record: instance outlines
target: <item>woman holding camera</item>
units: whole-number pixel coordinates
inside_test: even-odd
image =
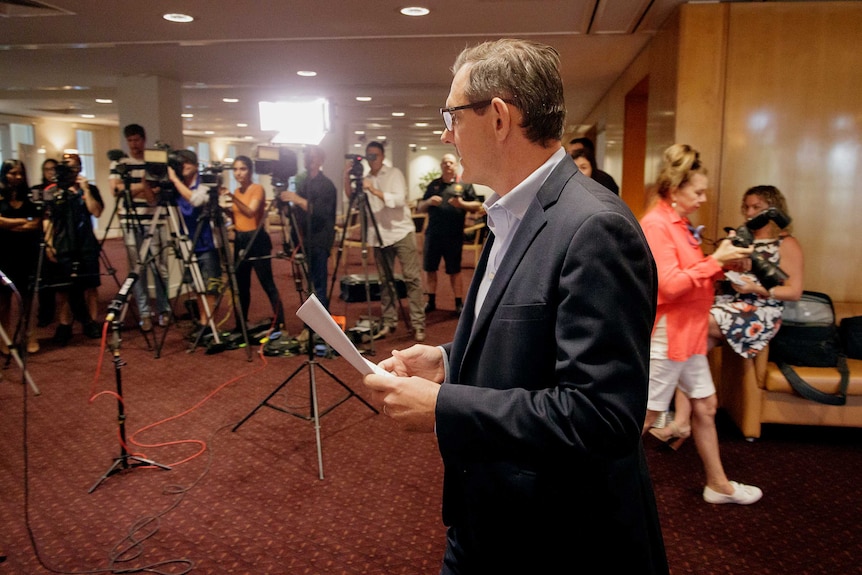
[[[12,281],[22,297],[24,314],[29,312],[32,303],[33,287],[37,270],[40,240],[41,215],[37,207],[30,199],[25,165],[17,159],[5,160],[0,171],[0,247],[0,270]],[[4,287],[0,292],[0,321],[9,335],[16,332],[9,323],[11,308],[11,291]],[[27,353],[34,353],[39,350],[39,346],[33,326],[29,326],[29,332],[27,342]],[[4,354],[10,353],[4,341],[0,341],[0,352]]]
[[[711,255],[704,255],[697,232],[688,219],[705,201],[708,182],[706,169],[700,161],[698,152],[689,146],[676,144],[666,150],[657,183],[658,201],[640,222],[655,259],[658,275],[658,302],[650,349],[650,370],[649,393],[644,431],[649,430],[659,414],[667,410],[678,386],[692,402],[692,415],[690,428],[668,426],[668,439],[681,440],[692,434],[706,475],[703,497],[707,503],[752,504],[762,497],[761,489],[728,480],[721,461],[715,419],[717,404],[716,393],[706,356],[709,313],[714,297],[714,283],[729,264],[749,257],[754,248],[736,246],[729,241],[720,241]]]
[[[709,349],[725,340],[737,354],[747,358],[753,357],[764,348],[779,329],[785,301],[798,301],[802,295],[803,255],[800,243],[790,235],[788,228],[781,228],[771,217],[766,224],[752,231],[754,251],[760,254],[773,266],[780,266],[787,277],[781,284],[774,285],[768,280],[765,286],[756,275],[751,273],[751,259],[743,260],[733,281],[728,282],[733,289],[733,293],[716,296],[709,322]],[[743,196],[741,211],[746,220],[750,220],[770,208],[775,208],[789,217],[786,201],[782,193],[775,186],[763,185],[750,188]]]
[[[243,317],[247,322],[250,305],[251,273],[253,268],[259,281],[270,301],[274,315],[273,328],[277,330],[282,329],[285,322],[284,311],[274,280],[271,260],[272,242],[267,230],[262,226],[265,215],[265,193],[262,185],[252,182],[253,162],[248,156],[236,156],[232,166],[233,174],[239,186],[232,194],[232,212],[235,232],[234,263],[239,262],[236,269],[236,278]]]

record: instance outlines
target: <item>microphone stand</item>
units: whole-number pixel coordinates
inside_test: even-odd
[[[120,440],[120,454],[108,469],[89,489],[87,493],[93,493],[100,484],[110,476],[135,467],[156,467],[166,470],[171,470],[169,466],[135,455],[129,454],[126,448],[127,444],[125,422],[126,418],[123,400],[121,369],[126,363],[120,358],[120,331],[129,293],[138,276],[137,272],[132,272],[122,285],[118,294],[109,306],[105,322],[111,326],[110,348],[112,352],[115,373],[118,411],[118,424]]]

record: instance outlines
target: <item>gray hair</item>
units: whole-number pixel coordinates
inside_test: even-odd
[[[518,107],[523,116],[522,126],[529,141],[541,143],[560,139],[563,132],[566,113],[562,81],[559,70],[560,62],[559,53],[552,47],[527,40],[511,39],[503,39],[480,44],[463,50],[453,65],[453,72],[457,73],[464,65],[471,65],[464,95],[472,103],[499,97]],[[485,110],[476,110],[478,115]]]

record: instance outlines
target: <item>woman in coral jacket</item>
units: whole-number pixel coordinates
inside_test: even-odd
[[[650,349],[650,372],[649,395],[644,431],[649,430],[658,415],[667,410],[678,386],[692,402],[693,413],[689,430],[669,425],[667,441],[679,441],[692,434],[707,477],[702,497],[709,503],[752,504],[762,497],[761,489],[728,480],[721,462],[715,420],[717,404],[716,392],[706,357],[708,324],[714,297],[714,281],[722,276],[724,267],[730,263],[749,257],[753,249],[734,246],[730,241],[720,241],[711,255],[704,255],[697,232],[688,219],[705,201],[708,183],[707,174],[696,150],[687,145],[676,144],[666,150],[657,183],[658,202],[640,221],[655,259],[658,273],[658,302]]]

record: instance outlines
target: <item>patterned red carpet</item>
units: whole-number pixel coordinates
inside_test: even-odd
[[[315,428],[309,419],[311,370],[305,356],[261,358],[256,349],[251,362],[242,348],[206,356],[202,348],[187,354],[189,322],[180,321],[168,329],[158,359],[139,330],[123,330],[120,369],[130,453],[172,468],[133,467],[99,481],[120,453],[117,398],[96,392],[115,391],[117,378],[110,352],[100,353],[99,342],[83,337],[78,323],[70,346],[58,349],[49,343],[54,326],[40,329],[42,351],[29,357],[29,371],[42,394],[34,396],[14,362],[3,372],[0,395],[0,551],[8,556],[0,574],[127,572],[147,568],[159,573],[254,574],[437,574],[446,533],[440,519],[442,468],[433,435],[403,433],[352,396],[319,419],[324,480],[320,480]],[[747,443],[722,419],[720,430],[722,455],[730,477],[762,486],[765,499],[751,507],[710,506],[700,499],[701,469],[692,441],[675,453],[660,449],[651,438],[645,440],[673,574],[820,574],[859,573],[862,539],[859,530],[858,470],[862,468],[862,435],[856,430],[769,427],[762,441]],[[357,373],[341,358],[321,358],[313,373],[322,412],[346,397],[349,389],[367,398]],[[428,344],[448,341],[457,321],[447,282],[441,281],[438,308],[428,319]],[[302,327],[292,313],[299,303],[289,262],[277,259],[273,264],[293,335]],[[392,349],[412,344],[402,322],[394,336],[375,342],[376,362]],[[347,315],[349,327],[368,311],[365,303],[345,304],[336,298],[333,313]],[[260,291],[254,291],[250,324],[267,318],[267,302]],[[106,252],[117,269],[126,269],[118,244],[110,241]],[[272,402],[289,413],[263,406],[234,431],[234,427],[280,387]],[[100,297],[106,304],[117,290],[113,278],[105,277]],[[346,388],[318,366],[328,368]]]

